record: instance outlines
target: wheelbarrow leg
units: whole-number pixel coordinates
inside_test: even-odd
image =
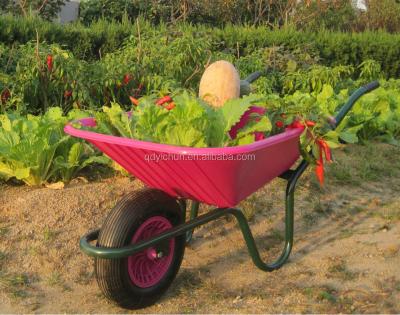
[[[192,201],[191,203],[190,216],[190,220],[191,220],[195,219],[198,215],[199,206],[199,202],[195,201]],[[193,234],[194,229],[193,229],[186,232],[186,242],[187,244],[191,242]]]
[[[250,255],[255,265],[262,270],[267,271],[272,271],[278,269],[286,262],[290,255],[293,244],[294,224],[294,193],[297,181],[306,169],[308,165],[307,161],[302,161],[296,170],[291,170],[280,176],[288,181],[285,197],[285,244],[282,252],[279,258],[275,261],[271,263],[265,263],[261,258],[247,220],[241,211],[236,209],[231,209],[230,213],[234,215],[238,221]]]

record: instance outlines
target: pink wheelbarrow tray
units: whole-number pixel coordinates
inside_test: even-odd
[[[180,267],[186,243],[191,240],[193,231],[196,227],[230,214],[236,218],[253,262],[259,269],[270,272],[281,267],[288,260],[293,244],[294,216],[294,194],[297,181],[309,165],[304,159],[295,169],[290,169],[300,156],[298,145],[302,129],[288,129],[283,133],[245,146],[218,148],[193,148],[165,145],[112,136],[74,128],[72,124],[68,124],[64,129],[67,134],[87,140],[150,187],[135,191],[122,198],[108,215],[101,229],[90,232],[81,238],[80,245],[82,251],[95,258],[95,269],[97,281],[105,296],[123,307],[134,309],[144,307],[155,303],[171,284]],[[247,220],[240,209],[234,208],[239,202],[276,177],[287,180],[285,199],[285,244],[280,257],[272,263],[265,263],[261,258]],[[379,82],[373,82],[355,91],[336,116],[336,128],[362,95],[379,87]],[[198,217],[198,211],[200,202],[215,206],[212,210]],[[95,121],[92,117],[80,120],[81,125],[95,126]],[[190,219],[186,220],[186,203],[191,200]],[[248,77],[247,82],[254,81],[262,74],[258,72]]]

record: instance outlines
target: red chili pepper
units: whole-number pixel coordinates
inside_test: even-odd
[[[8,88],[7,88],[3,90],[1,94],[1,103],[3,104],[7,102],[7,101],[11,96],[11,94]]]
[[[161,98],[156,101],[156,105],[162,105],[164,104],[172,101],[172,98],[171,97],[167,95],[168,96],[165,96]]]
[[[283,128],[284,127],[284,123],[282,121],[278,120],[278,122],[277,120],[275,124],[277,128]]]
[[[48,71],[51,72],[53,68],[53,56],[49,54],[49,56],[48,54],[46,60]]]
[[[307,127],[314,127],[316,124],[314,121],[306,120],[305,123]]]
[[[176,107],[175,103],[173,102],[171,102],[164,106],[165,109],[170,110],[171,110]]]
[[[64,98],[67,99],[72,96],[72,91],[70,90],[66,90],[64,93]]]
[[[125,74],[123,77],[123,83],[124,85],[128,85],[131,80],[132,80],[133,76],[130,74]]]
[[[139,100],[131,96],[129,96],[129,98],[132,104],[136,106],[140,105],[139,104]]]
[[[325,184],[324,183],[324,168],[322,160],[322,154],[320,154],[320,158],[321,159],[317,160],[317,165],[315,169],[315,172],[318,179],[321,185]]]
[[[319,146],[323,151],[325,155],[325,157],[328,162],[331,162],[332,160],[331,155],[331,151],[328,145],[325,140],[321,139],[318,139],[317,142]]]
[[[294,120],[291,124],[287,126],[287,127],[291,129],[300,128],[304,129],[304,125],[299,121],[298,120]]]
[[[319,147],[319,158],[317,161],[317,165],[315,170],[317,178],[322,186],[324,183],[324,159],[323,155],[325,155],[325,157],[326,161],[330,162],[332,161],[330,148],[329,147],[325,140],[321,139],[317,139],[316,142]]]

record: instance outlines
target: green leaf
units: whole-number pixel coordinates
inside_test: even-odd
[[[246,135],[242,137],[238,138],[237,143],[239,145],[244,145],[253,143],[255,138],[254,134],[250,134]]]
[[[328,132],[324,134],[324,139],[329,140],[337,140],[339,136],[339,135],[335,130],[332,130],[328,131]]]
[[[333,96],[334,92],[334,91],[331,85],[325,84],[324,83],[322,90],[317,96],[317,101],[320,103],[322,103],[326,101]]]
[[[0,162],[0,178],[7,180],[15,176],[15,174],[13,170],[7,164]]]
[[[264,116],[262,116],[259,121],[253,121],[248,123],[238,132],[237,137],[238,138],[242,137],[249,134],[253,135],[255,131],[256,132],[266,132],[271,131],[272,127],[271,123],[268,117]],[[254,141],[254,135],[253,137],[253,143]]]
[[[92,156],[83,161],[83,162],[81,165],[81,169],[82,169],[87,166],[94,163],[106,165],[108,165],[110,164],[110,160],[108,157],[104,156]]]
[[[81,156],[83,151],[83,145],[79,142],[77,142],[72,145],[69,151],[68,156],[67,162],[72,166],[78,165],[80,161]]]
[[[296,61],[295,61],[291,59],[287,62],[287,72],[292,72],[296,71],[297,67],[297,65]]]
[[[15,170],[15,177],[20,180],[24,180],[29,178],[30,176],[30,171],[31,171],[29,167],[25,168],[19,168]]]
[[[60,107],[52,107],[46,112],[45,117],[50,120],[55,122],[59,122],[63,120],[63,115],[62,111]]]
[[[257,95],[250,95],[244,97],[240,99],[232,99],[227,101],[219,110],[221,111],[225,124],[224,132],[229,132],[234,125],[239,122],[243,114],[248,110],[250,106],[259,101],[264,97]]]
[[[346,131],[341,131],[339,135],[340,139],[348,143],[353,143],[353,144],[358,142],[358,138],[356,134]]]
[[[11,121],[7,115],[0,115],[0,119],[1,127],[2,127],[4,131],[11,132],[12,130]]]
[[[326,142],[329,147],[329,148],[334,149],[339,148],[340,146],[340,144],[336,142],[332,141],[326,140]]]
[[[121,107],[117,104],[112,102],[111,107],[108,107],[104,106],[103,109],[104,113],[106,113],[107,117],[113,126],[117,129],[121,136],[126,137],[132,137],[129,118],[125,111],[123,111]]]

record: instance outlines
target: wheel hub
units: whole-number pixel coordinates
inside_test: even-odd
[[[158,250],[152,247],[148,249],[147,248],[146,252],[148,259],[153,260],[155,260],[163,258],[165,255],[163,251],[162,250]]]
[[[172,262],[175,245],[175,239],[170,239],[160,244],[155,247],[151,247],[147,249],[128,257],[128,273],[133,284],[141,288],[147,288],[155,285],[162,279],[167,272]],[[139,226],[132,239],[133,244],[153,237],[173,227],[168,219],[162,216],[155,216],[148,219]]]

